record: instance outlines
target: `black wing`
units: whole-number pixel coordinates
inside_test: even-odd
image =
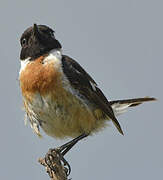
[[[120,133],[123,134],[123,132],[120,125],[115,116],[110,103],[108,101],[100,89],[98,88],[96,83],[86,71],[74,60],[67,56],[63,55],[62,59],[63,71],[67,77],[70,82],[72,87],[75,89],[91,103],[96,106],[104,112],[112,121]]]

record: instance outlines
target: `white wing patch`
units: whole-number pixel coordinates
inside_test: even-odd
[[[96,89],[97,85],[91,81],[89,81],[93,90],[96,91]]]

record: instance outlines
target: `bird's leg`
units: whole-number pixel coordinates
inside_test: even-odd
[[[46,163],[49,167],[51,170],[55,171],[55,169],[52,164],[53,164],[53,155],[55,151],[59,156],[61,161],[63,162],[64,166],[67,166],[68,170],[67,175],[69,175],[71,171],[71,168],[68,162],[65,160],[64,155],[79,141],[88,136],[88,134],[84,134],[86,133],[83,134],[72,140],[59,147],[55,149],[50,149],[46,155],[45,158]]]
[[[85,133],[77,137],[63,145],[57,148],[57,152],[58,150],[62,155],[63,156],[74,146],[77,142],[88,136],[88,134],[85,134]]]

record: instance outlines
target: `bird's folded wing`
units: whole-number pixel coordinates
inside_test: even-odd
[[[94,106],[98,108],[104,112],[112,121],[120,133],[123,134],[123,132],[120,125],[115,116],[111,106],[110,104],[100,89],[98,88],[96,83],[91,77],[76,61],[71,58],[67,56],[63,55],[62,61],[63,69],[64,74],[65,74],[69,81],[72,87],[78,91],[80,95],[81,95]]]

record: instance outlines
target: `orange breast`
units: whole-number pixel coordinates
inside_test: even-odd
[[[31,100],[33,94],[37,92],[38,92],[42,95],[46,94],[49,91],[55,91],[56,87],[58,90],[58,86],[60,86],[61,82],[61,73],[58,68],[58,67],[59,66],[55,67],[55,63],[54,61],[46,62],[45,64],[43,63],[44,57],[42,56],[40,57],[34,61],[31,61],[20,74],[20,84],[23,96],[24,96],[28,99]]]

